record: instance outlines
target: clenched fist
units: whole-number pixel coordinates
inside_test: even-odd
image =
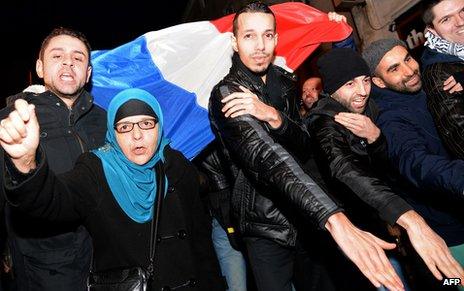
[[[39,126],[35,112],[35,106],[22,99],[15,100],[15,110],[10,113],[8,117],[0,121],[0,144],[8,155],[10,156],[14,164],[19,171],[26,173],[35,168],[36,165],[35,160],[36,151],[39,144]]]

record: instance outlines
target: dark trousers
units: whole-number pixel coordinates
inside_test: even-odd
[[[258,291],[292,291],[292,282],[296,290],[321,290],[328,291],[335,290],[334,286],[324,263],[314,259],[305,249],[299,241],[295,248],[284,247],[268,239],[260,238],[244,238],[248,255],[249,261]]]

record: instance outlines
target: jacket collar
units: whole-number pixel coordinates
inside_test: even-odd
[[[236,53],[235,52],[232,58],[232,62],[231,73],[235,74],[239,74],[245,76],[247,81],[256,85],[260,86],[264,86],[265,84],[262,79],[261,76],[249,70],[241,60],[238,54]],[[264,74],[265,75],[267,74],[271,66],[269,66],[269,67]]]
[[[423,68],[424,69],[428,66],[437,63],[461,62],[462,62],[462,60],[456,56],[442,53],[439,53],[438,51],[425,47],[424,51],[422,55],[421,60]]]
[[[83,115],[90,110],[93,105],[93,96],[84,89],[77,98],[73,104],[71,109],[77,118]],[[67,108],[66,104],[57,95],[52,92],[48,90],[38,95],[38,98],[42,98],[46,99],[55,104],[64,108]]]
[[[426,106],[426,94],[422,89],[416,93],[405,93],[399,92],[384,88],[380,88],[374,85],[372,87],[371,96],[379,106],[379,107],[383,109],[388,108],[402,108],[409,107],[413,108],[415,107],[420,108]]]
[[[228,75],[235,76],[237,82],[246,87],[255,93],[265,102],[272,105],[274,107],[279,110],[285,110],[287,100],[283,98],[293,86],[293,84],[290,80],[284,83],[281,77],[282,73],[271,63],[264,73],[266,76],[266,83],[263,82],[262,78],[262,74],[257,74],[249,70],[241,60],[238,54],[234,53],[232,60],[232,66]]]
[[[318,102],[315,108],[311,110],[309,116],[310,116],[324,115],[332,117],[341,112],[351,112],[346,107],[337,101],[329,95],[325,93],[322,93],[321,96],[322,97]],[[372,100],[372,98],[369,98],[367,103],[366,108],[363,114],[373,119],[374,120],[378,115],[378,110],[375,104]]]

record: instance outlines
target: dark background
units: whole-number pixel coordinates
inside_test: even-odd
[[[2,61],[1,68],[2,72],[0,91],[0,107],[4,106],[4,99],[8,96],[16,93],[28,86],[30,82],[39,83],[35,73],[35,63],[42,39],[55,27],[60,26],[70,27],[81,31],[88,37],[93,50],[102,49],[111,49],[130,41],[149,31],[157,30],[183,22],[182,16],[189,0],[125,1],[55,1],[51,0],[37,1],[20,1],[4,1],[0,8],[0,26],[2,53]]]

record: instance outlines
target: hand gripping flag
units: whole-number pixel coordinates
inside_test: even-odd
[[[92,91],[96,104],[106,109],[112,97],[123,89],[135,87],[144,89],[152,93],[161,105],[165,119],[164,131],[167,138],[171,139],[171,146],[181,151],[188,158],[193,159],[214,137],[210,127],[207,111],[208,101],[212,88],[227,74],[232,64],[231,59],[233,52],[231,44],[233,14],[213,21],[204,21],[181,24],[157,31],[148,32],[134,40],[111,50],[92,52],[93,75],[92,80]],[[274,63],[290,71],[294,70],[323,42],[341,41],[349,36],[352,30],[347,24],[331,22],[325,13],[299,2],[291,2],[270,6],[276,17],[279,38]]]

